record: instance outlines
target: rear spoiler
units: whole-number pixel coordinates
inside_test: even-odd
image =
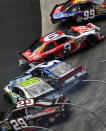
[[[51,17],[56,7],[60,6],[56,4],[53,9],[51,13],[50,14]]]
[[[62,5],[65,4],[71,0],[68,0],[67,2],[57,5],[58,4],[55,5],[51,13],[50,14],[51,17],[53,13],[56,8],[57,7]]]
[[[60,6],[64,4],[66,4],[70,1],[74,1],[72,0],[66,0],[68,1],[58,5],[56,4],[53,9],[51,13],[50,14],[51,17],[56,7]]]
[[[18,54],[20,55],[20,56],[24,58],[24,59],[28,61],[28,59],[24,56],[21,54],[24,52]]]
[[[69,78],[69,76],[72,76],[81,71],[82,72],[84,72],[85,71],[83,67],[81,66],[72,71],[62,77],[61,76],[59,80],[61,81],[61,82]]]

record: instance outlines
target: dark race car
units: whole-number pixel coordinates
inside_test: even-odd
[[[90,23],[86,25],[88,26],[75,26],[70,29],[70,30],[63,31],[59,31],[51,33],[45,36],[39,40],[36,41],[31,47],[24,51],[20,53],[19,65],[26,64],[34,63],[36,64],[45,61],[55,58],[61,58],[67,55],[90,45],[93,46],[97,44],[100,41],[104,39],[104,37],[100,32],[100,28]]]
[[[2,131],[4,127],[11,131],[36,131],[34,130],[38,128],[29,128],[29,126],[33,126],[48,127],[54,123],[59,119],[61,120],[69,116],[71,110],[71,106],[62,104],[65,102],[69,102],[69,100],[67,100],[65,96],[61,96],[61,97],[52,101],[51,101],[47,99],[38,100],[34,99],[29,99],[17,102],[16,105],[12,106],[7,112],[1,112],[0,114],[0,118],[2,121],[0,123],[0,128]],[[59,103],[61,104],[58,104]],[[27,130],[28,129],[30,130]]]
[[[82,80],[86,79],[88,75],[87,71],[81,66],[75,68],[73,67],[69,64],[65,62],[62,62],[58,60],[52,60],[54,61],[50,61],[46,62],[36,65],[31,64],[32,66],[28,71],[21,76],[18,77],[10,81],[10,82],[4,89],[4,94],[5,98],[8,102],[9,98],[12,102],[12,103],[16,103],[19,100],[21,100],[34,97],[45,97],[49,99],[55,99],[57,98],[59,94],[67,94],[71,95],[73,89],[77,89],[82,82]]]
[[[59,5],[56,5],[50,15],[51,16],[51,20],[53,24],[54,23],[61,21],[66,21],[68,19],[74,20],[76,22],[81,22],[90,20],[95,19],[99,19],[103,17],[106,17],[106,4],[99,5],[99,2],[98,4],[93,2],[94,1],[88,0],[68,0],[67,2]]]
[[[67,88],[65,87],[69,86],[69,88],[71,88],[78,84],[80,84],[82,80],[86,79],[88,75],[87,71],[81,66],[75,68],[70,64],[66,62],[64,62],[57,60],[53,60],[51,61],[45,62],[35,66],[34,64],[29,64],[33,66],[25,73],[29,74],[33,74],[31,75],[39,77],[41,78],[48,83],[54,87],[56,87],[56,86],[60,88],[60,86],[64,87],[64,89],[67,93]]]

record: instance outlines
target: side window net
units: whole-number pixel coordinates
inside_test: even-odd
[[[45,47],[44,51],[47,51],[52,49],[55,48],[54,43],[52,42],[50,43]]]

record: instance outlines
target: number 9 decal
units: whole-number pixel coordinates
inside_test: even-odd
[[[64,53],[66,53],[66,52],[71,50],[71,43],[67,43],[65,44],[64,45]]]
[[[95,10],[91,10],[89,11],[85,11],[84,14],[84,20],[93,19],[95,18]]]

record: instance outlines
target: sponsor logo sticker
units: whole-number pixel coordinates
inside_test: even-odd
[[[27,86],[32,85],[32,84],[40,82],[41,81],[34,78],[32,78],[30,79],[20,83],[19,84],[24,87]]]

